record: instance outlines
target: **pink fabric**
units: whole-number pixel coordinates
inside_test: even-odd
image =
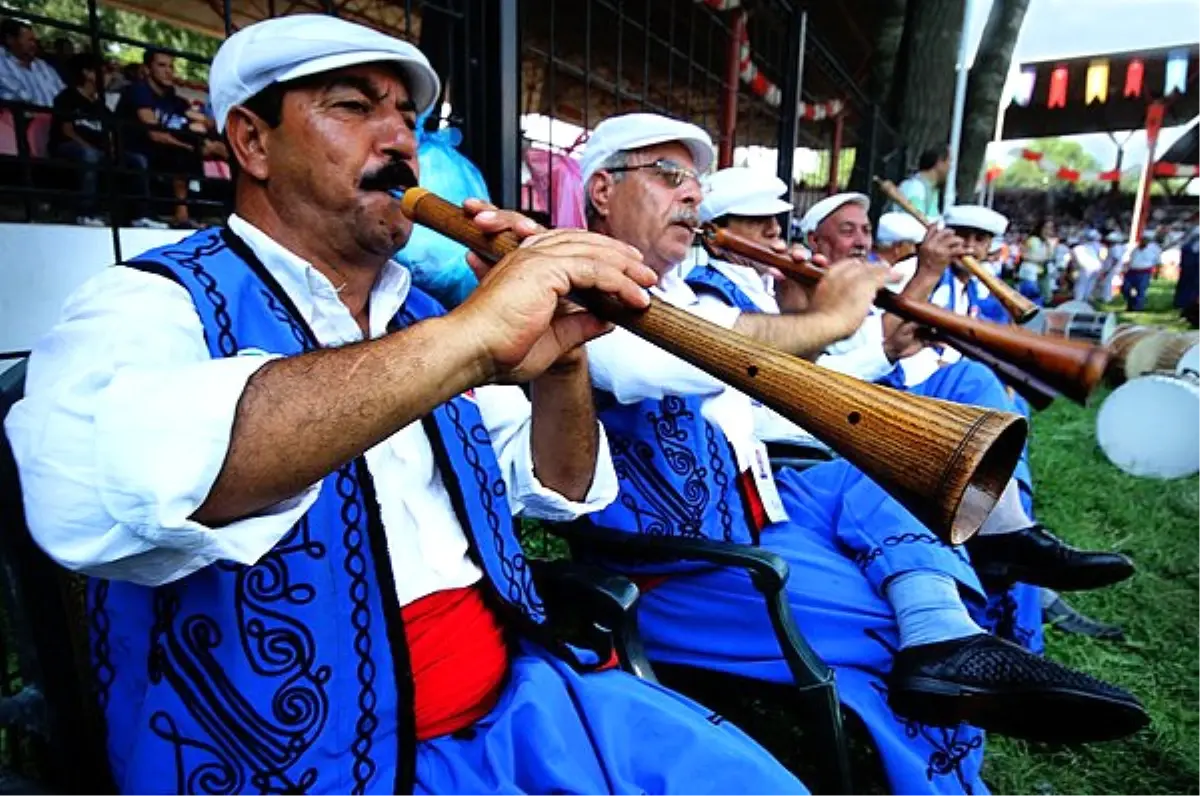
[[[525,185],[526,205],[529,209],[541,212],[549,211],[552,225],[557,228],[585,228],[584,195],[581,171],[577,161],[568,156],[538,148],[531,148],[526,151],[525,159],[531,175],[530,181]],[[552,197],[554,206],[549,206]]]
[[[15,156],[19,153],[17,144],[17,140],[14,120],[10,110],[4,109],[0,111],[0,154],[4,155]]]
[[[230,167],[227,162],[219,160],[205,160],[203,168],[205,177],[213,179],[219,179],[230,180],[232,176]]]
[[[47,156],[52,120],[52,115],[44,113],[34,113],[26,116],[27,120],[26,135],[30,154],[34,157],[42,158]],[[14,156],[19,154],[15,121],[11,112],[6,109],[0,111],[0,154]]]
[[[53,117],[49,114],[43,113],[34,113],[29,116],[27,135],[31,155],[40,158],[46,158],[49,153],[49,141]]]

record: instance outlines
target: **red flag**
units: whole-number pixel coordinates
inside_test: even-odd
[[[1140,59],[1134,59],[1128,64],[1125,79],[1123,94],[1124,98],[1136,98],[1141,96],[1144,77],[1144,62]]]
[[[1068,80],[1068,72],[1066,67],[1061,66],[1054,69],[1051,75],[1047,107],[1052,109],[1065,107],[1066,103]]]
[[[1055,175],[1059,179],[1070,182],[1078,182],[1081,176],[1079,171],[1071,169],[1067,167],[1060,167]]]
[[[1021,154],[1024,159],[1035,162],[1039,162],[1043,157],[1043,153],[1028,149],[1023,149]]]

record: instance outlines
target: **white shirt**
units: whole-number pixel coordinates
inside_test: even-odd
[[[774,294],[774,281],[771,277],[762,275],[753,268],[710,258],[707,263],[734,282],[763,313],[780,315],[780,309]],[[766,442],[784,442],[809,446],[823,446],[820,442],[807,431],[755,399],[750,399],[753,415],[754,434],[757,439]],[[700,307],[724,305],[716,296],[700,295],[697,301]]]
[[[321,482],[258,514],[215,529],[189,519],[207,496],[225,459],[238,402],[250,377],[272,357],[248,349],[229,359],[211,359],[190,294],[168,278],[114,266],[95,277],[68,298],[60,322],[37,344],[30,360],[25,398],[12,409],[6,425],[20,469],[27,519],[35,540],[65,567],[95,576],[159,586],[222,559],[252,565],[281,539],[318,498]],[[440,590],[470,585],[480,578],[421,424],[416,421],[365,453],[377,492],[401,606]],[[513,512],[564,522],[615,500],[617,483],[602,428],[596,473],[585,503],[574,503],[540,485],[532,471],[529,404],[517,386],[486,386],[473,391],[502,471]],[[362,332],[326,277],[238,216],[230,217],[230,228],[245,240],[288,294],[322,345],[332,347],[361,340]],[[408,294],[410,279],[407,269],[389,261],[369,296],[370,337],[380,337]]]
[[[1083,272],[1087,274],[1092,274],[1098,272],[1102,265],[1099,252],[1099,244],[1094,242],[1090,242],[1077,245],[1072,250],[1072,255],[1076,263]]]
[[[1043,264],[1050,258],[1051,254],[1046,242],[1039,237],[1032,236],[1027,238],[1022,248],[1022,261],[1018,271],[1019,278],[1024,281],[1037,281],[1041,273]]]
[[[1129,256],[1128,270],[1135,271],[1152,269],[1161,263],[1163,251],[1157,242],[1151,241],[1146,246],[1135,248]]]
[[[942,346],[940,351],[932,346],[928,346],[901,361],[907,387],[911,387],[922,383],[934,374],[942,365],[955,363],[963,357],[958,350],[948,346]],[[940,284],[931,295],[929,301],[936,306],[951,310],[961,315],[970,315],[967,282],[955,276],[949,284]],[[986,286],[976,280],[975,287],[978,300],[983,300],[989,296],[990,292]]]
[[[42,59],[34,58],[28,66],[15,57],[7,48],[0,46],[0,101],[17,101],[49,108],[53,106],[55,98],[65,88],[65,84],[52,66]]]
[[[723,430],[743,470],[751,466],[758,441],[754,434],[753,402],[749,397],[683,360],[621,328],[587,343],[591,377],[595,387],[610,392],[622,404],[638,403],[643,400],[660,400],[669,395],[702,397],[701,412],[707,420]],[[681,267],[666,273],[650,291],[665,301],[726,329],[733,327],[741,313],[715,296],[698,296],[684,280]]]

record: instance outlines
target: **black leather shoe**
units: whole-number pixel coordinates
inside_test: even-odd
[[[966,546],[979,577],[988,585],[1007,585],[1019,581],[1060,591],[1075,591],[1095,589],[1111,585],[1129,578],[1134,572],[1133,562],[1126,556],[1118,553],[1084,551],[1063,542],[1038,524],[1013,533],[973,537]]]
[[[1014,644],[984,633],[957,640],[911,647],[897,652],[889,679],[889,703],[896,714],[933,726],[952,727],[964,722],[980,728],[1019,739],[1064,744],[1112,740],[1132,734],[1149,724],[1149,716],[1136,698],[1124,690],[1032,654]]]
[[[1053,601],[1043,607],[1043,621],[1061,632],[1086,636],[1097,640],[1121,642],[1125,641],[1124,631],[1120,626],[1099,621],[1080,612],[1059,595],[1055,595]]]

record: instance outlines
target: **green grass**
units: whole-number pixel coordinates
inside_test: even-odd
[[[1033,418],[1031,454],[1037,487],[1037,513],[1045,525],[1074,543],[1087,548],[1118,550],[1133,556],[1139,568],[1134,578],[1113,588],[1069,597],[1073,604],[1094,617],[1123,625],[1128,641],[1124,644],[1099,642],[1046,630],[1049,657],[1130,689],[1142,699],[1153,717],[1150,728],[1124,741],[1073,749],[1051,749],[996,737],[990,738],[985,778],[997,793],[1198,793],[1200,743],[1198,625],[1200,578],[1198,574],[1198,499],[1200,483],[1196,477],[1167,482],[1132,478],[1109,464],[1095,443],[1095,418],[1103,394],[1086,409],[1061,401]],[[1184,328],[1170,308],[1172,284],[1154,283],[1146,312],[1121,317],[1132,322]]]

